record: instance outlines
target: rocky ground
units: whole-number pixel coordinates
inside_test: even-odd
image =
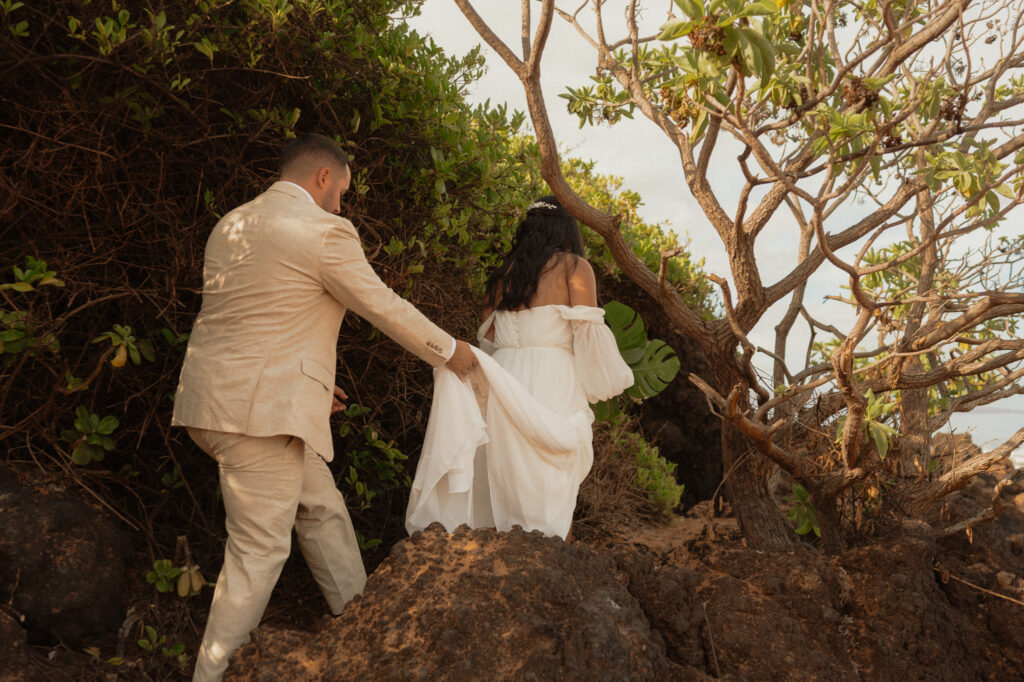
[[[435,528],[398,543],[371,576],[365,591],[337,619],[323,619],[317,597],[297,605],[294,599],[296,569],[286,570],[285,580],[253,642],[237,653],[228,676],[234,680],[429,680],[439,679],[596,680],[1017,680],[1024,669],[1024,489],[1017,482],[1002,492],[1008,508],[995,520],[941,539],[924,522],[899,522],[837,555],[826,556],[809,545],[787,553],[756,552],[746,547],[731,518],[709,517],[707,503],[666,525],[600,535],[570,543],[523,532],[461,531],[450,536]],[[0,679],[176,679],[186,675],[167,665],[161,674],[128,655],[119,666],[108,662],[116,635],[85,635],[74,647],[43,643],[17,611],[19,587],[10,603],[9,554],[0,562],[6,607],[0,618]],[[995,477],[985,476],[951,499],[936,526],[972,516],[989,505]],[[193,653],[198,630],[192,626],[180,638]],[[80,653],[91,644],[102,644],[99,658]],[[129,652],[138,632],[128,627]],[[201,622],[201,614],[177,614]]]

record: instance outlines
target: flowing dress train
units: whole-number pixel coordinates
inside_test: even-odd
[[[547,305],[516,311],[495,311],[482,325],[477,337],[483,350],[474,348],[480,364],[465,383],[445,367],[435,369],[435,391],[424,444],[407,509],[406,528],[411,533],[439,520],[449,532],[462,524],[508,530],[515,525],[564,538],[569,531],[579,486],[593,463],[591,403],[617,395],[634,383],[632,373],[618,352],[614,337],[603,321],[604,309],[586,306]],[[494,342],[482,338],[493,323]]]

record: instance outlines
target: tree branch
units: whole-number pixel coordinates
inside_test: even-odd
[[[469,0],[453,0],[477,32],[516,74],[522,79],[525,73],[526,66],[491,29],[477,12]]]

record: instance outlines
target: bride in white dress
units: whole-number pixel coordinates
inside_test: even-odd
[[[449,532],[462,524],[508,530],[515,526],[565,538],[570,530],[578,490],[593,462],[591,403],[617,395],[633,384],[632,372],[619,355],[614,338],[597,303],[594,271],[584,257],[578,224],[551,195],[530,205],[503,265],[489,278],[477,353],[480,363],[466,383],[444,367],[435,370],[435,390],[431,413],[407,511],[406,528],[411,533],[439,520]]]

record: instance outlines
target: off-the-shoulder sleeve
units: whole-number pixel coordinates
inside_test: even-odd
[[[619,395],[634,383],[632,370],[621,357],[612,331],[604,322],[604,309],[586,306],[567,306],[560,309],[561,315],[571,323],[573,330],[573,350],[577,372],[588,400],[593,403]]]
[[[492,311],[482,323],[479,328],[477,334],[478,347],[489,355],[493,355],[497,347],[494,342],[485,338],[486,334],[493,325],[496,314],[496,311]]]

